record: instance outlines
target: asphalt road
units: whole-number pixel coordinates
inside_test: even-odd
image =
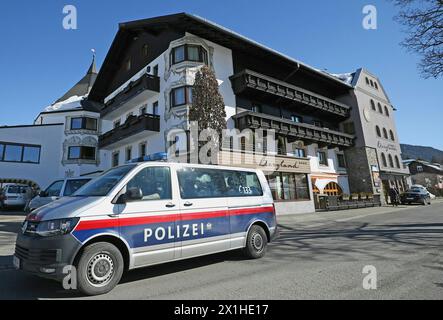
[[[93,299],[309,299],[443,299],[443,202],[439,201],[430,206],[418,206],[394,208],[381,208],[353,210],[334,213],[315,214],[280,218],[281,234],[277,241],[270,245],[267,256],[260,260],[245,260],[239,252],[226,253],[132,271],[125,275],[120,285],[111,293]],[[80,299],[85,298],[73,292],[63,290],[58,283],[29,276],[16,271],[11,268],[15,234],[20,225],[21,216],[4,217],[0,213],[0,299]],[[375,266],[377,278],[377,289],[369,290],[363,288],[364,266]]]

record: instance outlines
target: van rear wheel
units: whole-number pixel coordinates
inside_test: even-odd
[[[124,269],[124,262],[122,254],[117,247],[110,243],[104,242],[100,242],[89,245],[85,248],[77,264],[77,269],[78,289],[83,293],[90,296],[105,294],[111,291],[120,282]]]
[[[261,258],[266,254],[266,250],[268,242],[267,236],[265,231],[262,227],[258,225],[253,225],[248,233],[246,246],[243,250],[244,254],[249,258],[253,259],[257,259]]]

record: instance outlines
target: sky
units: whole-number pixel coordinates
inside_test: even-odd
[[[176,0],[77,0],[55,0],[33,1],[3,1],[0,13],[0,125],[16,125],[31,124],[40,111],[52,103],[83,77],[91,62],[91,48],[96,49],[98,67],[102,63],[121,22],[183,12],[195,14],[227,27],[256,41],[315,67],[334,73],[351,72],[362,66],[379,77],[393,105],[397,108],[396,119],[398,134],[402,143],[431,146],[443,150],[443,79],[422,79],[417,68],[418,56],[408,52],[399,45],[405,35],[400,25],[392,18],[399,12],[390,0],[272,0]],[[377,8],[377,30],[367,30],[363,28],[363,7],[370,4]],[[67,5],[74,5],[77,10],[77,30],[67,30],[63,29],[63,8]]]

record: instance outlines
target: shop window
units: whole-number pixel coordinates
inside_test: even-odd
[[[268,181],[275,201],[287,201],[306,200],[310,200],[309,186],[308,184],[307,175],[303,174],[298,174],[277,172],[271,175],[267,176]]]

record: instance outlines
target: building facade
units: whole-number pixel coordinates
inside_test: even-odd
[[[100,112],[94,103],[86,99],[96,79],[97,73],[94,59],[85,76],[61,97],[52,104],[44,109],[36,118],[32,125],[15,126],[11,127],[5,126],[0,128],[0,183],[20,183],[30,185],[37,189],[44,189],[56,179],[60,179],[85,175],[102,170],[98,145],[98,138],[101,131]]]
[[[342,124],[343,130],[356,136],[355,145],[345,151],[349,172],[349,182],[351,190],[356,193],[367,192],[380,195],[382,203],[387,203],[389,188],[397,188],[400,192],[405,191],[408,187],[409,170],[402,165],[400,144],[395,122],[395,108],[392,104],[379,78],[364,69],[360,69],[355,72],[337,76],[351,85],[354,89],[351,94],[338,99],[351,106],[351,117]]]
[[[427,188],[429,192],[437,196],[443,196],[443,165],[436,163],[432,163],[422,160],[411,159],[409,160],[404,160],[403,163],[409,168],[411,176],[411,181],[413,185],[421,185]]]
[[[190,130],[187,118],[189,107],[192,103],[192,89],[196,73],[205,64],[214,71],[224,100],[228,129],[247,130],[254,132],[272,130],[275,134],[274,143],[258,144],[249,140],[222,152],[228,152],[232,163],[238,166],[251,166],[247,159],[253,156],[259,159],[253,165],[264,170],[267,175],[280,214],[314,212],[316,194],[338,195],[342,193],[350,194],[344,151],[353,145],[354,137],[340,130],[340,123],[350,117],[350,107],[336,98],[349,94],[353,87],[340,80],[283,55],[222,27],[196,16],[185,14],[172,15],[121,24],[118,32],[89,96],[89,100],[103,105],[101,113],[101,126],[103,133],[99,138],[100,157],[106,167],[113,167],[132,159],[159,152],[167,152],[171,142],[171,133],[180,128],[186,132]],[[172,141],[179,149],[189,147],[187,136],[179,137]]]

